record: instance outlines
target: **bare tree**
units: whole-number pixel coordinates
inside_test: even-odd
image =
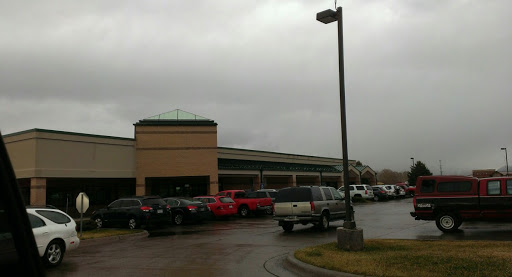
[[[378,181],[387,184],[393,184],[407,181],[408,177],[407,175],[407,171],[402,172],[398,172],[388,169],[384,169],[377,173]]]

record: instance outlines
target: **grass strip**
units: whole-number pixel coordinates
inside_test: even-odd
[[[359,252],[351,252],[338,249],[337,242],[300,249],[295,252],[295,257],[303,262],[327,269],[369,276],[412,276],[419,277],[426,276],[430,277],[441,276],[512,276],[512,242],[480,241],[438,241],[416,240],[384,240],[370,239],[365,241],[364,250]]]
[[[139,229],[134,230],[128,229],[96,229],[92,230],[84,231],[82,233],[82,237],[80,237],[80,231],[78,231],[78,237],[82,240],[92,239],[99,238],[115,236],[133,234],[142,232],[145,230]]]

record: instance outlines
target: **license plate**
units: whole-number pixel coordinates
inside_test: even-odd
[[[163,213],[163,210],[162,209],[158,209],[157,212],[159,214]]]
[[[229,205],[229,208],[233,208],[233,206],[231,205]]]

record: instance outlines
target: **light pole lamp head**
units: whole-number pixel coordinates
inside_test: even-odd
[[[506,152],[506,148],[501,148],[501,150],[505,150]]]
[[[317,13],[316,19],[321,22],[325,24],[328,24],[332,22],[337,21],[337,12],[333,10],[329,9],[321,12]]]

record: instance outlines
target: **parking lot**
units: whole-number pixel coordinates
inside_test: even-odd
[[[152,231],[148,234],[124,237],[89,240],[83,241],[78,249],[67,253],[61,265],[47,271],[47,276],[225,276],[295,276],[282,265],[283,259],[290,253],[299,248],[336,241],[336,228],[343,226],[343,221],[332,222],[330,228],[323,232],[317,230],[310,225],[298,225],[291,233],[285,233],[269,215],[245,218],[234,217],[228,220],[216,220],[203,223],[168,227]],[[503,223],[464,223],[461,227],[461,232],[446,235],[437,229],[434,222],[424,221],[416,221],[408,214],[412,209],[412,198],[380,202],[354,203],[356,226],[363,229],[365,239],[377,238],[404,239],[467,240],[510,240],[510,225]]]

